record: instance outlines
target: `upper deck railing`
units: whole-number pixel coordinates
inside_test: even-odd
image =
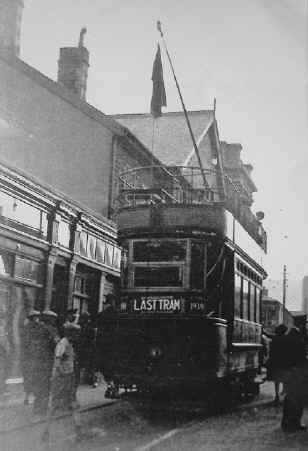
[[[199,167],[169,166],[149,166],[131,169],[121,173],[119,177],[120,182],[119,193],[117,200],[117,210],[124,208],[134,208],[139,206],[163,204],[170,205],[174,204],[181,205],[202,206],[220,204],[230,211],[254,240],[266,250],[266,233],[261,223],[249,208],[249,196],[243,187],[235,184],[229,176],[217,171],[207,169],[203,171],[207,182],[207,186],[203,186],[203,176]]]

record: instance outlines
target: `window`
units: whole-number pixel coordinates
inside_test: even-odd
[[[0,254],[0,276],[8,277],[13,275],[13,271],[14,259],[13,255],[3,251],[1,251]]]
[[[129,283],[133,283],[135,287],[182,287],[184,283],[184,273],[186,269],[187,246],[188,240],[168,239],[153,239],[149,240],[133,240],[132,257],[133,264],[129,267],[133,270],[134,277],[133,281],[128,277]]]
[[[255,287],[256,293],[256,303],[255,316],[255,320],[258,324],[260,321],[260,314],[261,296],[261,289],[259,287]]]
[[[17,256],[16,255],[15,266],[15,277],[17,278],[34,281],[35,282],[39,282],[40,274],[40,263],[35,261]]]
[[[68,248],[69,247],[70,239],[70,228],[68,223],[64,221],[60,221],[58,225],[58,243],[63,246]]]
[[[241,316],[241,309],[242,289],[242,279],[240,275],[236,273],[235,278],[235,286],[234,305],[234,316],[240,318]]]
[[[134,274],[134,285],[137,287],[165,287],[163,286],[177,287],[182,286],[183,282],[182,267],[166,266],[161,267],[136,267]]]
[[[26,203],[21,200],[17,199],[12,196],[0,191],[0,206],[1,216],[5,217],[11,220],[27,226],[33,229],[37,229],[45,236],[47,236],[47,214],[35,207]]]
[[[133,260],[136,262],[143,262],[184,261],[186,258],[186,254],[187,244],[186,240],[169,240],[164,240],[135,241],[133,251]]]
[[[190,283],[192,288],[197,288],[201,289],[204,288],[204,279],[205,257],[205,247],[204,243],[200,242],[196,242],[192,241],[191,246],[191,260]]]
[[[250,302],[249,317],[250,321],[255,321],[255,288],[251,281],[250,283],[250,291],[249,289],[250,295]]]
[[[249,320],[249,284],[248,280],[244,279],[243,280],[243,287],[242,306],[242,318],[248,320]]]

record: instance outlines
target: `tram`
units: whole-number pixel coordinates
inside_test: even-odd
[[[260,221],[242,201],[242,192],[223,172],[206,170],[206,174],[202,174],[199,167],[177,167],[155,166],[131,170],[120,175],[121,185],[117,217],[121,242],[124,252],[121,294],[113,309],[102,321],[101,334],[102,351],[106,356],[106,377],[110,385],[107,395],[113,396],[113,387],[138,390],[143,392],[179,389],[200,390],[223,384],[226,388],[234,387],[244,393],[258,393],[256,378],[260,369],[261,331],[260,316],[262,283],[267,274],[262,266],[262,256],[266,250],[266,234]],[[205,176],[209,183],[207,187],[201,186]]]

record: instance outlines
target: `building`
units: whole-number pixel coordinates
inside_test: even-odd
[[[28,311],[34,307],[40,310],[51,308],[64,317],[66,308],[71,307],[94,314],[101,310],[107,293],[116,293],[120,273],[121,251],[117,244],[117,232],[114,224],[55,190],[5,164],[0,163],[0,343],[8,353],[10,365],[10,377],[19,376],[18,362],[20,331]]]
[[[0,336],[1,344],[8,352],[10,362],[10,377],[18,375],[19,330],[27,311],[32,307],[41,309],[50,308],[62,315],[68,307],[76,307],[81,312],[87,310],[92,314],[101,310],[106,296],[109,292],[116,292],[119,280],[121,252],[117,244],[117,232],[115,224],[105,218],[112,216],[119,183],[118,174],[131,167],[147,165],[156,160],[147,149],[129,130],[86,102],[87,77],[90,60],[90,56],[84,42],[86,29],[81,30],[77,47],[61,47],[58,65],[58,80],[53,81],[19,58],[21,20],[23,5],[23,0],[0,0]]]
[[[304,313],[304,314],[308,315],[308,276],[304,276],[302,283],[302,310]]]
[[[261,322],[263,326],[266,333],[270,334],[274,334],[276,327],[280,324],[284,323],[288,327],[292,327],[294,324],[292,313],[285,309],[284,311],[282,303],[278,300],[273,298],[268,295],[268,289],[263,289],[262,301],[261,306]]]
[[[61,47],[58,64],[58,80],[53,81],[19,58],[20,24],[23,4],[22,0],[0,0],[0,158],[44,182],[56,188],[100,214],[111,216],[118,187],[118,172],[133,167],[147,165],[155,159],[148,150],[128,129],[86,102],[87,75],[91,57],[85,45],[85,29],[81,30],[77,47]]]

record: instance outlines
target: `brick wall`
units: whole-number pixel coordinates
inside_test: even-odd
[[[70,103],[34,81],[29,77],[0,59],[0,117],[9,123],[9,132],[0,134],[0,157],[19,168],[35,176],[79,201],[96,211],[103,214],[107,214],[112,146],[112,131],[87,115]]]

